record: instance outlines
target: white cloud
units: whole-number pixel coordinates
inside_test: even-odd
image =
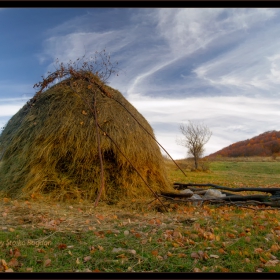
[[[130,96],[128,100],[148,121],[154,129],[158,141],[176,158],[183,158],[184,156],[182,148],[176,144],[176,138],[180,137],[179,124],[186,123],[190,120],[194,120],[205,123],[209,128],[214,133],[206,147],[206,155],[221,149],[226,145],[255,136],[265,131],[276,129],[277,131],[280,115],[279,107],[280,105],[280,100],[276,99],[263,98],[259,99],[241,96],[229,97],[218,97],[188,98],[173,100],[165,98],[160,98],[144,97],[136,94]]]
[[[0,117],[10,117],[12,116],[20,110],[22,106],[20,105],[0,105]]]

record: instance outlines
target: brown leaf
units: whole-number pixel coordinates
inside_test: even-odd
[[[279,245],[275,244],[273,244],[270,249],[272,252],[277,252],[279,249]]]
[[[261,248],[256,248],[254,251],[254,253],[259,254],[263,252],[263,249]]]
[[[186,257],[186,254],[182,253],[179,253],[177,256],[180,258]]]
[[[194,268],[193,271],[194,272],[202,272],[202,270],[198,268]]]
[[[14,267],[18,266],[19,263],[18,262],[16,258],[12,258],[8,264],[9,267]]]
[[[56,247],[58,247],[58,249],[63,250],[67,248],[67,245],[65,244],[60,244]]]
[[[87,256],[85,257],[84,258],[84,262],[85,262],[89,261],[92,257],[91,256]]]
[[[118,258],[123,258],[121,259],[127,258],[125,254],[121,254],[116,257]]]
[[[26,268],[26,272],[33,272],[33,268]]]
[[[200,259],[200,255],[199,257],[198,253],[194,252],[192,253],[191,254],[191,258],[198,259]]]
[[[246,238],[245,236],[245,241],[249,243],[251,240],[251,238],[247,236]]]
[[[218,259],[220,257],[217,255],[212,255],[212,254],[208,257]]]
[[[105,249],[101,246],[99,245],[97,246],[100,251],[103,251]]]
[[[266,266],[276,266],[279,262],[279,260],[270,260],[266,262],[265,265]]]
[[[167,257],[168,256],[170,257],[174,255],[172,253],[168,251],[167,253]]]
[[[6,261],[3,259],[2,258],[0,262],[4,268],[4,270],[8,269],[8,267]]]
[[[20,256],[21,256],[21,254],[18,248],[15,248],[13,252],[14,257],[16,258]]]
[[[217,251],[222,254],[226,254],[225,250],[222,248],[221,248]]]
[[[45,267],[49,267],[51,265],[51,261],[52,260],[49,259],[45,260],[44,265]]]
[[[46,251],[43,249],[37,249],[37,252],[41,253],[45,253]]]
[[[235,235],[231,233],[227,233],[227,236],[230,238],[235,238],[236,236]]]
[[[151,252],[152,255],[157,256],[158,255],[158,251],[156,250],[155,250]]]

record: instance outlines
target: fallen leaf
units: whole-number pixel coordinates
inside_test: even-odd
[[[191,258],[198,259],[200,259],[200,255],[199,257],[198,253],[194,252],[192,253],[191,254]]]
[[[80,264],[80,261],[78,257],[76,260],[76,264]]]
[[[1,263],[4,268],[4,270],[7,270],[8,268],[6,261],[3,259],[1,259]]]
[[[51,261],[52,260],[49,259],[45,260],[44,265],[45,267],[49,267],[51,265]]]
[[[26,268],[26,272],[33,272],[33,268]]]
[[[37,252],[41,253],[45,253],[46,251],[43,249],[37,249]]]
[[[85,262],[89,261],[92,257],[91,256],[87,256],[85,257],[84,258],[84,262]]]
[[[186,254],[182,253],[179,253],[177,256],[180,258],[186,257]]]
[[[274,266],[278,264],[279,262],[279,260],[270,260],[266,262],[265,265],[266,266]]]
[[[63,250],[67,248],[67,245],[65,244],[60,244],[56,247],[58,247],[58,249]]]
[[[247,236],[246,238],[245,236],[245,240],[248,244],[251,240],[251,238]]]
[[[202,272],[202,270],[198,268],[194,268],[193,271],[194,272]]]
[[[226,254],[225,250],[222,248],[221,248],[217,251],[222,254]]]
[[[137,252],[133,249],[129,250],[131,249],[127,249],[127,252],[132,254],[135,255],[136,253]]]
[[[101,246],[99,245],[97,246],[100,251],[103,251],[105,249]]]
[[[8,264],[9,267],[14,267],[18,266],[19,263],[18,262],[16,258],[12,258]]]
[[[219,259],[218,258],[220,257],[217,255],[212,255],[212,254],[208,257],[213,258]]]
[[[116,257],[118,258],[127,258],[125,254],[121,254]]]
[[[14,272],[13,269],[9,268],[6,270],[4,271],[6,272]]]
[[[227,268],[221,268],[221,272],[229,272],[229,269]]]
[[[151,252],[152,255],[157,256],[158,255],[158,251],[156,250],[155,250]]]
[[[272,252],[277,252],[279,249],[279,245],[275,244],[273,244],[270,249]]]
[[[230,238],[235,238],[236,236],[235,235],[231,233],[227,233],[227,236]]]
[[[255,251],[253,252],[258,254],[263,252],[263,249],[261,248],[257,248],[254,250]]]
[[[118,253],[124,250],[123,248],[113,248],[112,251],[112,253]]]

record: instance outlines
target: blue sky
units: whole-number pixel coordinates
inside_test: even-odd
[[[187,152],[185,148],[178,145],[176,140],[182,136],[178,126],[188,120],[205,123],[213,134],[206,146],[205,156],[237,141],[245,140],[269,130],[280,130],[280,9],[276,8],[170,8],[9,8],[0,10],[0,127],[4,126],[7,122],[35,93],[33,85],[41,80],[41,76],[55,70],[54,65],[56,58],[67,63],[70,59],[74,60],[85,55],[89,57],[96,51],[100,51],[105,48],[114,62],[118,62],[120,70],[119,76],[110,76],[109,85],[121,91],[124,95],[150,123],[158,140],[175,159],[184,158]]]

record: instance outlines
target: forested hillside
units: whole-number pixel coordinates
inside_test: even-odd
[[[232,157],[255,156],[265,156],[280,155],[280,131],[268,131],[257,136],[243,141],[237,142],[214,153],[208,156],[209,158],[218,156],[227,157]]]

